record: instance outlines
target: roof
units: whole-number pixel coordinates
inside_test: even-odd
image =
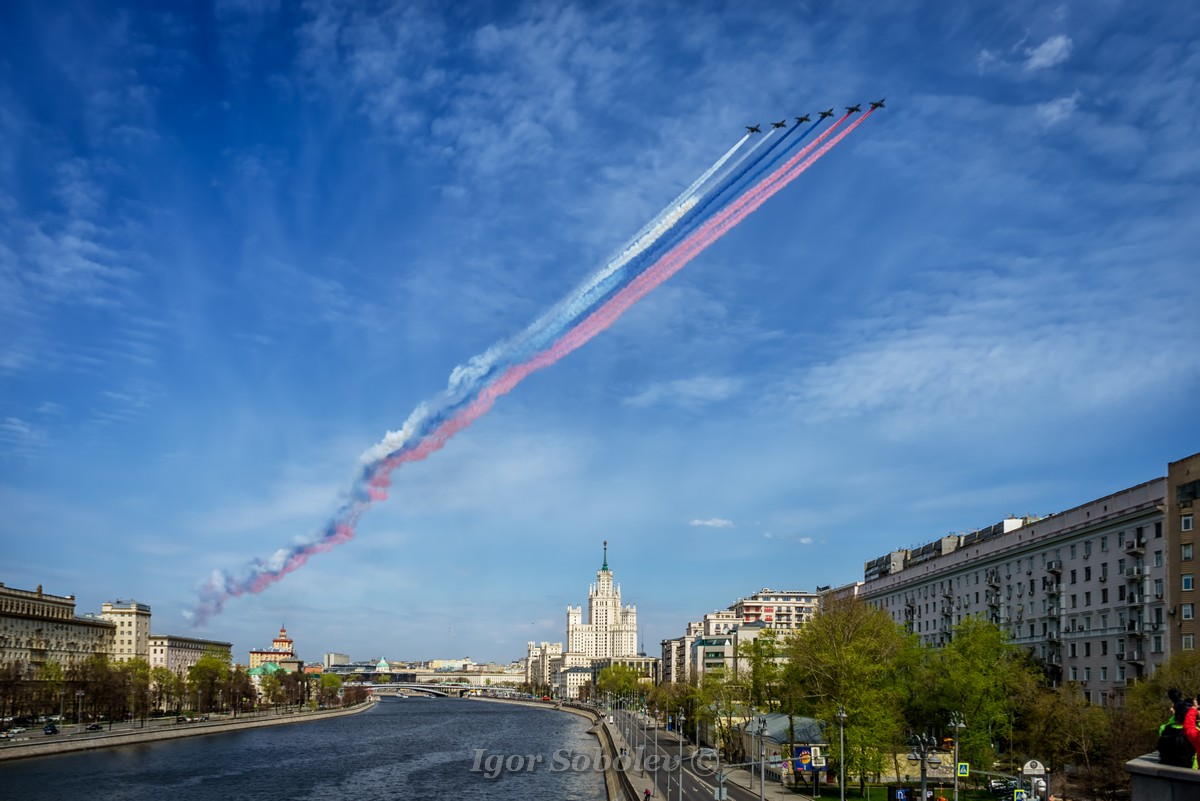
[[[752,717],[741,725],[750,733],[756,733],[758,717],[765,717],[767,722],[767,740],[780,745],[790,742],[813,744],[823,744],[827,742],[824,733],[825,723],[815,718],[796,716],[789,719],[788,715],[780,713],[772,713],[765,715],[759,715]],[[794,725],[794,741],[791,737]]]

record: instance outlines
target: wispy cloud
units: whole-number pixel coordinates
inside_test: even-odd
[[[696,527],[723,528],[734,528],[734,522],[721,518],[710,518],[708,519],[694,519],[689,522],[689,526]]]
[[[1077,110],[1081,96],[1080,92],[1076,91],[1072,95],[1047,102],[1039,104],[1035,107],[1035,113],[1044,126],[1056,125],[1066,120]]]
[[[814,541],[811,537],[807,536],[795,535],[778,534],[770,532],[764,532],[763,537],[764,539],[782,542],[789,542],[801,545],[812,545]]]
[[[692,378],[653,383],[637,394],[625,399],[624,403],[630,406],[641,408],[657,405],[671,405],[689,408],[695,408],[723,401],[735,396],[740,390],[744,382],[740,378],[725,377],[699,376]]]
[[[1024,64],[1025,70],[1032,71],[1046,69],[1064,61],[1070,56],[1072,49],[1072,40],[1063,34],[1052,37],[1036,47],[1026,50],[1027,58]]]

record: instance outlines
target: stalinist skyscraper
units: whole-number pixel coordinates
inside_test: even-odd
[[[604,561],[597,575],[597,582],[589,586],[588,623],[583,623],[581,606],[567,606],[567,664],[585,664],[594,659],[637,655],[637,618],[635,605],[622,606],[620,585],[614,584],[613,576],[607,564],[607,541],[604,541]]]

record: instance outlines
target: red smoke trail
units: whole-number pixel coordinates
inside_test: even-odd
[[[239,595],[247,591],[257,593],[304,565],[312,554],[328,550],[354,537],[357,524],[363,513],[375,503],[386,499],[391,473],[403,464],[422,460],[443,447],[448,440],[488,412],[499,398],[506,394],[532,373],[552,365],[608,328],[635,303],[676,273],[718,239],[803,173],[871,115],[873,108],[826,143],[820,144],[850,115],[844,115],[819,137],[766,177],[741,195],[650,266],[620,291],[550,346],[525,362],[511,367],[489,384],[460,412],[442,423],[414,447],[386,457],[375,466],[367,483],[367,498],[355,502],[339,517],[334,535],[305,546],[289,556],[279,568],[260,573],[246,586],[209,587],[216,597],[205,602],[197,609],[197,618],[202,621],[221,608],[225,597]]]
[[[819,138],[699,228],[637,277],[633,281],[548,348],[524,363],[512,366],[493,382],[482,389],[475,399],[458,414],[443,423],[413,449],[383,460],[371,484],[377,487],[387,482],[391,472],[403,463],[418,461],[444,446],[447,441],[491,409],[497,399],[506,394],[532,373],[549,366],[580,347],[608,327],[635,303],[678,271],[709,246],[805,171],[850,133],[870,115],[869,111],[799,164],[801,158],[822,142]],[[823,136],[833,131],[833,125]]]

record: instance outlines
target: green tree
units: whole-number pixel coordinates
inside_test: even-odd
[[[940,648],[923,648],[921,665],[913,665],[908,674],[914,678],[909,715],[910,728],[917,732],[947,731],[946,727],[957,715],[966,725],[959,735],[959,759],[979,765],[991,765],[996,759],[994,743],[1008,740],[1019,727],[1014,724],[1025,705],[1018,705],[1015,699],[1023,698],[1036,706],[1040,691],[1040,675],[1024,650],[1012,645],[1005,630],[979,616],[969,616],[956,626],[948,643]]]
[[[640,674],[635,668],[625,665],[614,665],[601,670],[595,689],[602,695],[610,693],[615,697],[623,697],[628,698],[641,695],[643,691]]]
[[[230,672],[229,656],[225,653],[214,649],[199,658],[195,664],[188,670],[187,685],[188,696],[195,699],[197,712],[212,710],[218,703],[221,689],[227,685]]]
[[[328,706],[333,706],[338,703],[343,682],[339,675],[331,673],[322,673],[319,678],[318,693],[318,702],[323,705]]]
[[[848,717],[845,729],[846,754],[839,753],[836,746],[831,749],[838,759],[844,758],[848,774],[858,776],[863,790],[867,773],[879,773],[902,739],[904,720],[900,705],[905,692],[896,668],[906,649],[912,649],[912,639],[893,623],[889,615],[856,598],[830,598],[811,620],[785,640],[783,649],[789,660],[784,670],[784,693],[790,697],[793,709],[824,721],[835,721],[839,706],[844,708]]]
[[[777,705],[778,687],[783,672],[779,664],[780,646],[774,630],[769,628],[762,631],[755,639],[739,644],[735,659],[736,673],[744,684],[749,704],[756,710],[773,711]]]
[[[134,658],[121,664],[122,683],[127,693],[127,708],[143,725],[152,703],[151,667],[147,661],[139,658]]]

